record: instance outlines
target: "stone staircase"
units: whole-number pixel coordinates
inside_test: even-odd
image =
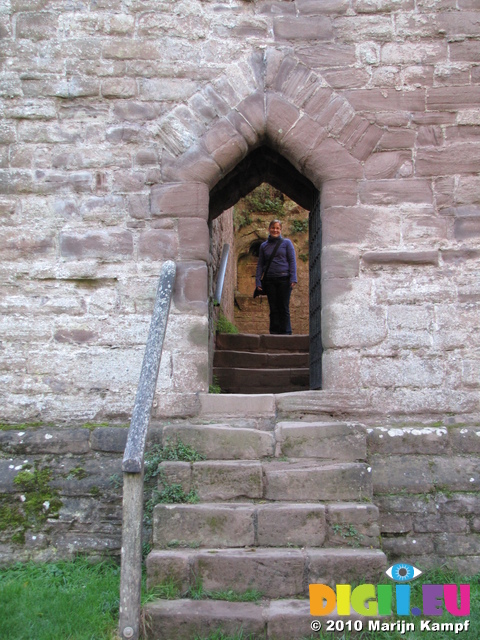
[[[333,586],[337,583],[376,582],[387,566],[385,556],[379,548],[378,508],[371,503],[372,493],[371,471],[366,462],[366,430],[361,425],[342,421],[306,422],[237,422],[231,417],[213,424],[167,425],[163,436],[194,446],[206,459],[198,462],[162,462],[162,482],[180,484],[187,493],[194,488],[200,500],[197,504],[159,504],[154,508],[153,549],[147,559],[147,579],[149,588],[173,580],[183,596],[176,600],[157,600],[144,606],[145,637],[157,640],[189,640],[206,637],[220,629],[228,636],[242,631],[244,640],[298,640],[311,637],[308,584],[323,583]],[[208,599],[192,600],[184,595],[200,586],[205,591],[243,593],[254,588],[263,595],[259,602],[237,602],[215,599],[215,594]],[[234,404],[242,401],[242,396],[230,396]],[[226,404],[224,395],[218,406]]]
[[[309,389],[309,335],[282,335],[218,334],[216,340],[213,375],[224,393],[240,394],[277,393],[302,391]]]

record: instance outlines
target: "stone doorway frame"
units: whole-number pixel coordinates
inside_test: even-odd
[[[262,147],[270,150],[294,168],[295,173],[312,184],[321,194],[320,206],[323,223],[323,248],[328,247],[329,240],[351,242],[356,229],[339,228],[332,213],[332,209],[355,205],[357,201],[359,182],[364,181],[364,163],[373,152],[384,132],[381,128],[356,113],[349,101],[329,87],[320,75],[293,57],[274,50],[252,56],[248,63],[252,79],[247,95],[238,95],[225,78],[224,93],[211,100],[216,105],[205,131],[195,143],[181,153],[172,142],[171,151],[165,151],[162,168],[165,182],[152,187],[151,200],[152,213],[177,218],[184,224],[186,231],[179,241],[188,244],[186,258],[179,265],[179,277],[174,301],[179,312],[206,314],[208,323],[208,285],[209,235],[208,224],[212,202],[225,178]],[[338,256],[333,252],[324,251],[322,257],[322,280],[334,279],[338,268]],[[333,288],[326,281],[322,287],[322,309],[330,303]],[[202,388],[191,391],[205,391],[209,385],[206,379]],[[208,347],[205,343],[205,362],[209,362]],[[178,126],[169,128],[172,133],[180,129],[180,116]],[[349,291],[346,277],[342,289]],[[243,195],[233,194],[235,202]]]

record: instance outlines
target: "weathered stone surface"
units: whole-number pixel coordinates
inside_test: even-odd
[[[289,17],[287,18],[279,17],[274,19],[273,24],[275,38],[278,40],[296,40],[307,41],[312,40],[319,41],[332,39],[333,33],[331,20],[325,17],[311,18],[304,18],[300,17],[293,19]]]
[[[236,550],[228,549],[224,550],[201,551],[196,554],[193,567],[194,573],[201,578],[204,588],[209,590],[234,589],[240,593],[253,588],[260,590],[266,597],[283,597],[304,594],[303,580],[305,560],[304,554],[300,550],[292,549],[257,549],[253,551],[249,549]]]
[[[258,462],[234,461],[208,461],[193,463],[193,484],[201,500],[228,500],[236,498],[261,498],[263,493],[262,465]]]
[[[240,628],[245,633],[261,637],[265,632],[265,621],[262,607],[255,604],[242,602],[238,603],[204,600],[178,600],[174,601],[161,600],[148,603],[145,607],[145,616],[148,626],[153,629],[155,636],[159,640],[167,640],[174,637],[180,640],[189,640],[199,633],[206,636],[216,633],[220,630],[224,633],[230,635],[236,634]]]
[[[309,549],[307,553],[308,557],[308,583],[328,584],[334,588],[336,584],[346,583],[355,579],[376,582],[383,571],[387,568],[385,555],[379,550],[341,549],[329,549],[319,550]]]
[[[438,252],[432,251],[419,251],[415,252],[401,251],[396,252],[365,252],[362,256],[362,261],[367,265],[431,265],[438,266],[438,262],[439,256]]]
[[[347,500],[360,499],[371,494],[371,475],[366,466],[358,463],[317,464],[307,461],[303,462],[290,461],[265,463],[263,468],[265,476],[266,490],[265,497],[270,500],[292,501],[301,500]]]
[[[185,551],[167,551],[155,550],[148,555],[146,560],[147,574],[147,584],[149,589],[157,585],[171,580],[182,592],[186,592],[190,585],[190,564],[193,552]]]
[[[434,476],[430,466],[425,458],[417,456],[402,456],[402,458],[384,457],[374,455],[371,460],[373,487],[374,494],[385,494],[401,492],[412,493],[426,493],[432,491],[434,484]]]
[[[58,454],[81,454],[88,453],[90,449],[89,444],[90,431],[82,428],[65,430],[54,428],[45,428],[33,429],[29,428],[9,431],[0,431],[0,445],[7,448],[13,453]]]
[[[325,509],[324,505],[304,504],[268,504],[257,506],[257,540],[259,546],[277,546],[281,545],[304,546],[323,546],[326,532]]]
[[[377,427],[371,430],[368,436],[368,451],[372,453],[379,453],[385,455],[393,454],[402,455],[407,454],[411,455],[420,454],[429,455],[444,454],[448,454],[450,449],[450,439],[448,430],[444,427],[424,427],[420,426],[408,427],[401,426],[397,427],[393,426],[391,427]]]
[[[279,422],[275,428],[275,436],[277,444],[276,455],[297,458],[317,458],[331,460],[353,461],[366,459],[366,447],[365,430],[361,425],[334,423],[295,423]]]
[[[152,187],[151,194],[151,211],[153,216],[182,217],[194,217],[206,219],[208,216],[208,187],[199,183],[179,183],[177,184],[171,184],[159,185]]]
[[[178,426],[172,425],[164,427],[164,438],[173,441],[180,441],[191,446],[201,454],[210,459],[220,460],[225,459],[239,459],[252,460],[273,455],[275,447],[274,439],[272,434],[254,429],[247,429],[231,427],[226,425],[196,426]]]
[[[108,452],[112,452],[123,453],[126,443],[128,433],[128,429],[115,427],[101,427],[93,430],[90,437],[90,445],[93,450]]]
[[[245,504],[220,505],[212,504],[186,505],[170,505],[158,504],[154,511],[153,538],[154,544],[163,547],[172,546],[176,544],[221,547],[235,547],[250,546],[254,544],[254,506]]]
[[[133,241],[131,232],[117,230],[109,231],[93,231],[83,234],[63,233],[60,237],[60,248],[62,256],[69,258],[98,258],[108,260],[118,260],[133,253]]]

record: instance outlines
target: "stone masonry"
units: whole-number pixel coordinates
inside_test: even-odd
[[[158,387],[155,415],[181,415],[198,411],[197,393],[206,389],[209,377],[207,279],[209,261],[208,192],[254,149],[267,144],[322,193],[324,389],[369,389],[374,406],[391,415],[437,413],[477,417],[479,400],[478,303],[480,146],[478,140],[480,81],[477,5],[471,0],[299,0],[292,2],[102,0],[73,2],[2,0],[0,4],[0,130],[1,322],[2,419],[7,422],[125,420],[131,409],[161,261],[175,258],[179,272]]]
[[[201,413],[212,368],[211,274],[215,272],[221,238],[210,241],[215,218],[260,183],[267,181],[305,208],[320,190],[323,243],[321,259],[323,368],[323,390],[277,400],[277,415],[329,413],[351,416],[373,429],[372,462],[389,554],[408,555],[413,547],[421,556],[443,558],[453,546],[478,559],[477,467],[480,373],[479,289],[480,245],[480,90],[479,5],[475,0],[224,0],[0,0],[0,422],[26,431],[32,423],[53,424],[60,430],[92,423],[125,424],[131,413],[161,263],[169,258],[177,262],[177,278],[154,406],[154,420],[191,418]],[[428,452],[411,430],[396,438],[389,430],[430,427],[442,425],[427,437]],[[437,510],[408,496],[444,490]],[[247,414],[256,403],[252,399],[238,409]]]

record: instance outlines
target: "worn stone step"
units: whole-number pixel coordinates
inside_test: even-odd
[[[283,369],[229,368],[214,367],[213,374],[215,376],[222,391],[228,393],[259,393],[263,394],[268,393],[281,393],[299,391],[305,390],[309,388],[309,370],[307,367]]]
[[[227,424],[220,425],[168,425],[164,428],[163,435],[164,441],[176,442],[180,441],[193,447],[201,454],[207,458],[220,460],[227,459],[243,459],[250,460],[274,455],[275,447],[275,439],[272,433],[255,429],[245,428],[233,428]]]
[[[288,461],[276,461],[264,465],[265,498],[269,500],[294,501],[333,501],[346,500],[350,501],[363,500],[372,500],[372,487],[371,468],[362,463],[321,463],[317,461],[306,461],[290,460]]]
[[[333,586],[338,583],[367,582],[376,581],[387,567],[385,554],[378,549],[310,548],[305,549],[249,547],[242,549],[189,549],[153,550],[147,558],[147,585],[151,588],[168,580],[175,582],[183,594],[200,583],[205,591],[232,590],[241,593],[254,588],[268,598],[282,598],[308,595],[308,584],[321,583]]]
[[[242,351],[224,350],[216,350],[214,354],[213,368],[229,368],[227,367],[255,369],[308,368],[309,364],[309,353],[258,353]]]
[[[206,637],[218,631],[230,637],[242,631],[244,639],[265,640],[302,640],[311,637],[311,623],[315,618],[310,613],[310,603],[308,599],[293,599],[263,600],[257,603],[243,602],[229,602],[218,600],[198,600],[181,599],[177,600],[160,600],[144,605],[145,635],[146,640],[191,640],[196,637]],[[333,621],[362,620],[365,629],[368,628],[368,618],[354,614],[340,617],[335,611],[328,615],[328,619]]]
[[[197,504],[160,504],[155,507],[153,521],[153,541],[155,548],[188,547],[231,547],[260,546],[265,547],[304,546],[317,547],[326,546],[379,547],[378,508],[371,504],[337,503],[322,504],[318,503],[201,503]]]
[[[220,350],[224,349],[228,350],[258,352],[271,352],[275,351],[290,352],[309,352],[309,335],[294,335],[246,334],[221,334],[216,335],[216,349]]]
[[[328,423],[320,422],[316,423],[294,422],[280,422],[275,426],[276,456],[285,456],[297,458],[306,457],[346,461],[365,460],[367,453],[367,443],[366,430],[361,424],[333,422]]]
[[[235,426],[242,424],[258,428],[274,430],[276,410],[275,396],[271,394],[259,394],[255,395],[241,394],[212,394],[200,393],[198,397],[199,401],[199,410],[197,416],[199,420],[214,420],[218,422],[228,421],[230,425]]]
[[[319,460],[291,459],[286,461],[230,460],[212,460],[192,463],[184,462],[163,462],[160,466],[159,487],[163,484],[180,484],[185,491],[195,490],[200,500],[204,502],[251,499],[277,500],[282,502],[345,501],[370,500],[372,496],[371,470],[366,464],[350,462],[327,463]]]
[[[153,540],[155,547],[167,547],[175,544],[199,546],[232,547],[259,546],[285,546],[289,544],[296,546],[323,546],[326,536],[326,507],[321,504],[284,504],[220,503],[202,503],[198,504],[158,505],[154,509]]]

